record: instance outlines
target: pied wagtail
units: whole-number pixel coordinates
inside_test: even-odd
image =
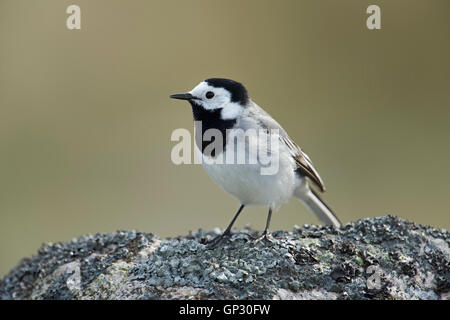
[[[321,191],[325,191],[324,183],[312,163],[310,159],[288,135],[284,129],[266,112],[249,98],[246,88],[240,83],[232,80],[219,78],[212,78],[203,81],[188,93],[174,94],[169,97],[176,99],[186,100],[191,104],[195,123],[195,146],[197,154],[201,157],[211,159],[219,157],[221,152],[224,158],[230,150],[230,132],[237,129],[245,130],[254,129],[275,132],[279,143],[277,150],[271,149],[266,151],[278,157],[278,171],[274,174],[262,175],[260,170],[263,165],[259,163],[254,164],[246,163],[218,163],[202,161],[203,167],[214,182],[239,200],[240,206],[234,217],[222,235],[214,239],[212,243],[216,243],[225,236],[230,236],[232,226],[244,207],[248,205],[260,205],[268,207],[269,211],[263,236],[267,237],[272,211],[276,210],[293,196],[303,202],[323,223],[337,227],[341,225],[340,221],[332,211],[309,185],[311,183]],[[219,153],[215,149],[206,154],[208,144],[213,143],[202,138],[207,129],[218,129],[222,135],[223,150]],[[250,138],[245,141],[245,152],[250,154],[249,144],[255,143],[255,139]]]

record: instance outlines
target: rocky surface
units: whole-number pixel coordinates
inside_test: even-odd
[[[25,258],[7,275],[0,281],[0,299],[7,299],[450,299],[450,266],[449,231],[422,226],[391,216],[363,219],[338,229],[328,227],[307,225],[295,228],[292,232],[273,232],[270,241],[257,241],[259,233],[249,229],[235,230],[231,238],[212,249],[204,244],[221,230],[206,232],[200,230],[178,238],[161,239],[152,234],[133,231],[119,231],[114,233],[83,236],[66,243],[45,244],[33,258]]]

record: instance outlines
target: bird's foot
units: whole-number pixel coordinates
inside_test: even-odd
[[[254,244],[257,244],[259,242],[264,241],[265,243],[272,244],[274,243],[274,239],[269,232],[265,231],[264,231],[261,236],[254,241]]]
[[[207,243],[207,247],[210,249],[213,249],[219,245],[222,241],[229,240],[231,236],[231,232],[226,230],[224,233],[216,237]]]

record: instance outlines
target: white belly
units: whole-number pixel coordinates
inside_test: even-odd
[[[261,205],[270,207],[276,210],[293,196],[294,191],[301,182],[294,170],[296,167],[294,160],[286,154],[286,157],[279,157],[278,169],[274,175],[261,175],[261,164],[208,164],[203,161],[203,167],[214,182],[220,186],[221,188],[235,197],[244,205]],[[196,151],[200,160],[202,156],[201,152],[196,146]]]

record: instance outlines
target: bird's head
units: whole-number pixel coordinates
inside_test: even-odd
[[[245,108],[249,101],[248,93],[244,86],[240,83],[232,80],[220,78],[211,78],[201,82],[193,89],[187,93],[175,94],[169,96],[174,99],[187,100],[192,105],[193,109],[200,108],[207,111],[221,111],[221,119],[236,119],[241,114],[243,109]]]

